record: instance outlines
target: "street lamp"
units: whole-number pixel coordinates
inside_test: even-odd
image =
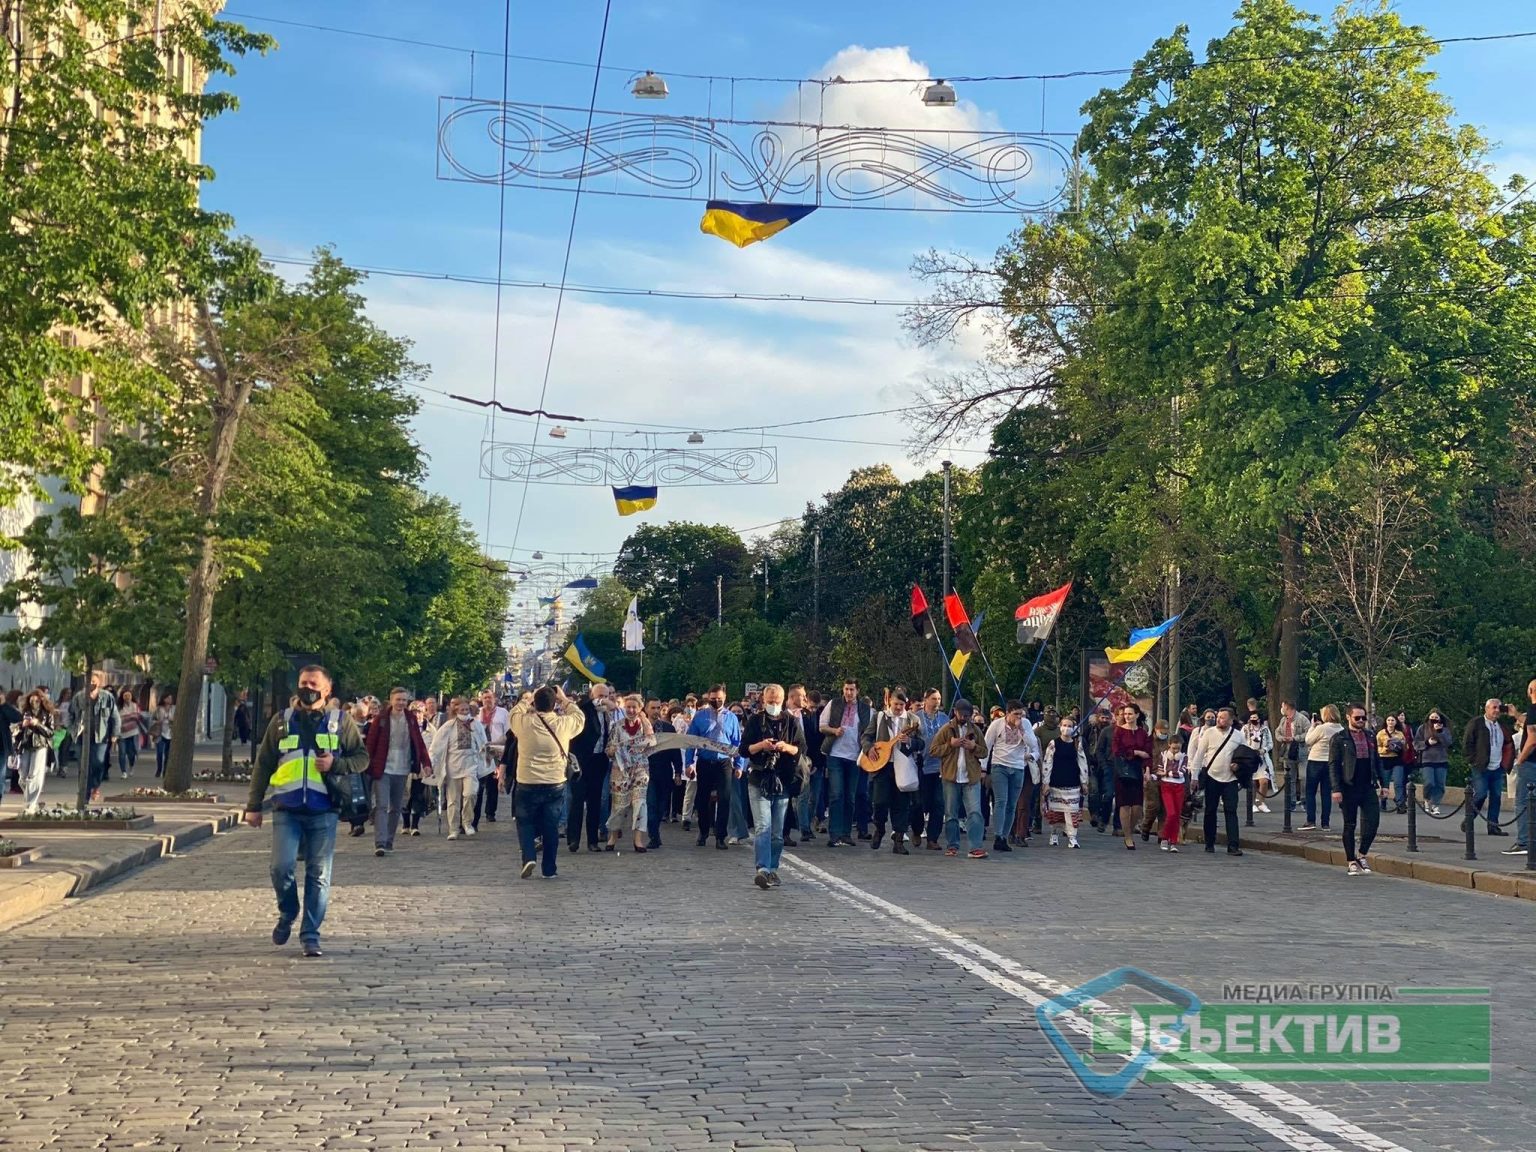
[[[687,443],[691,445],[698,445],[704,443],[704,436],[700,433],[696,431],[687,436]]]
[[[925,106],[947,108],[954,107],[957,103],[957,95],[955,89],[944,80],[940,79],[924,89],[922,98]]]
[[[635,78],[630,90],[634,97],[641,99],[664,99],[669,95],[667,84],[662,77],[648,70]]]

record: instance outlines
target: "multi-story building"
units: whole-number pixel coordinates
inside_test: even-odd
[[[46,684],[56,693],[70,680],[65,652],[34,644],[23,651],[17,661],[7,661],[0,653],[0,692]],[[37,517],[64,501],[75,501],[87,515],[99,510],[106,497],[93,482],[80,497],[67,493],[61,483],[44,478],[42,496],[26,494],[8,505],[0,505],[0,534],[13,537]],[[193,6],[213,13],[222,8],[225,0],[141,0],[142,24],[138,32],[157,37],[182,12]],[[34,51],[24,0],[0,0],[0,27],[7,39],[4,50],[23,61]],[[182,50],[166,47],[165,66],[184,91],[200,90],[207,79]],[[24,551],[0,549],[0,585],[27,574],[31,562]],[[190,313],[184,305],[170,304],[158,308],[150,319],[155,325],[178,327],[187,323]],[[128,35],[126,24],[116,29],[89,25],[81,15],[80,24],[106,51],[110,42]],[[18,76],[9,91],[1,93],[0,124],[9,119],[25,76]],[[19,616],[0,612],[0,632],[35,623],[25,608]],[[77,396],[90,397],[92,382],[88,373],[65,382]],[[188,159],[195,162],[200,158],[201,134],[192,134],[184,143]],[[80,433],[100,442],[104,429],[94,425]],[[60,339],[69,342],[90,338],[81,332],[61,332]],[[155,118],[165,115],[162,110],[146,107],[144,115]]]

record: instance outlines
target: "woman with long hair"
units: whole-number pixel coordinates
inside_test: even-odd
[[[117,750],[120,775],[123,779],[131,779],[135,767],[141,738],[145,725],[144,711],[138,707],[131,688],[123,687],[119,694],[120,737]]]
[[[176,705],[174,693],[168,692],[161,695],[153,713],[152,728],[156,751],[156,778],[163,777],[168,760],[171,744]]]
[[[1144,790],[1144,777],[1150,766],[1152,758],[1152,737],[1140,723],[1141,710],[1135,704],[1127,704],[1121,708],[1118,725],[1113,734],[1111,748],[1114,766],[1115,801],[1127,850],[1135,850],[1134,833],[1141,821]]]
[[[13,743],[19,758],[19,778],[23,794],[24,814],[31,815],[39,809],[46,770],[48,752],[58,720],[44,693],[34,689],[26,698],[20,709],[21,718],[16,727]]]
[[[1398,813],[1406,813],[1407,759],[1411,745],[1411,738],[1398,714],[1387,713],[1384,719],[1383,728],[1376,735],[1377,752],[1382,766],[1383,775],[1391,779]],[[1381,800],[1381,808],[1386,811],[1387,801]]]
[[[1317,819],[1318,795],[1321,803],[1321,829],[1329,830],[1332,800],[1329,772],[1329,752],[1332,738],[1343,730],[1340,720],[1340,714],[1336,706],[1330,704],[1324,706],[1319,713],[1319,721],[1308,729],[1306,737],[1307,754],[1304,798],[1306,822],[1301,831],[1309,831],[1318,827]]]

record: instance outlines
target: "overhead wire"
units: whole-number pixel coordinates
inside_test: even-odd
[[[512,54],[504,48],[503,58],[550,65],[637,75],[645,71],[663,72],[669,77],[705,81],[788,84],[814,83],[827,85],[920,84],[946,80],[951,83],[978,83],[1044,81],[1107,77],[1132,74],[1135,66],[1125,65],[1102,68],[1084,68],[1053,72],[970,75],[947,73],[943,76],[921,76],[845,78],[730,75],[690,72],[668,68],[647,69],[526,54]],[[1194,63],[1195,68],[1241,63],[1269,63],[1317,56],[1388,51],[1421,46],[1445,46],[1518,40],[1536,37],[1536,30],[1428,38],[1407,43],[1319,47],[1293,52],[1222,58]],[[481,48],[348,27],[291,20],[264,15],[228,10],[222,15],[234,19],[458,53],[465,55],[499,55]]]
[[[586,127],[583,137],[574,198],[572,203],[561,273],[537,409],[544,410],[557,340],[583,190],[586,165],[590,149],[592,126],[595,114],[613,0],[605,0],[604,11],[587,113]],[[525,472],[512,544],[516,545],[523,523],[532,476]],[[537,444],[538,432],[543,420],[542,415],[534,418],[533,445]],[[498,280],[502,271],[498,267]]]
[[[497,258],[491,384],[492,394],[489,404],[490,440],[495,441],[498,410],[502,407],[498,400],[501,334],[503,279],[506,231],[505,226],[507,182],[498,180],[498,217]],[[505,0],[504,33],[504,53],[502,73],[502,103],[506,103],[509,90],[510,58],[511,0]],[[487,502],[484,541],[489,542],[491,532],[496,480],[487,474]],[[507,141],[503,132],[500,136],[500,170],[505,171]]]

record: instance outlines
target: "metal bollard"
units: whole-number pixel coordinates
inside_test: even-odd
[[[1470,861],[1477,859],[1475,849],[1475,823],[1477,814],[1471,805],[1471,799],[1467,798],[1463,800],[1466,807],[1466,815],[1464,819],[1465,843],[1464,859]]]
[[[1531,785],[1527,787],[1526,804],[1526,824],[1527,838],[1526,871],[1536,871],[1536,834],[1532,834],[1536,826],[1536,785]]]
[[[1292,830],[1292,817],[1295,800],[1295,787],[1298,761],[1290,761],[1290,765],[1286,778],[1284,801],[1283,826],[1282,831],[1289,834]]]
[[[1419,852],[1417,837],[1417,813],[1419,809],[1419,785],[1410,781],[1408,789],[1409,804],[1407,809],[1408,825],[1407,852]]]
[[[1249,784],[1245,792],[1246,797],[1245,806],[1245,819],[1244,826],[1249,827],[1254,826],[1253,811],[1254,813],[1254,795],[1256,783],[1253,779],[1250,779]]]

